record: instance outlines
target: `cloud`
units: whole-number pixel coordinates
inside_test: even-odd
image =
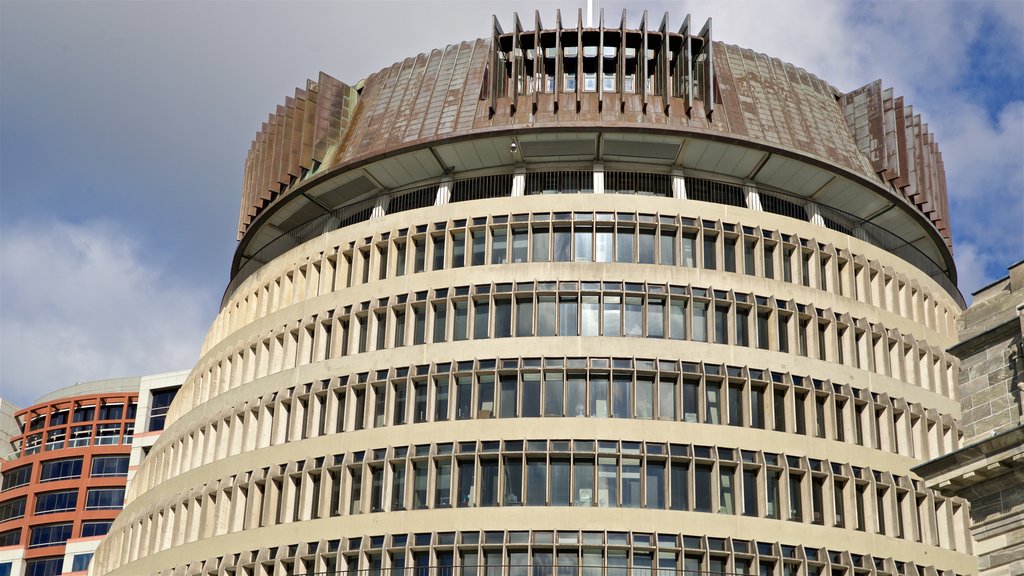
[[[0,251],[3,268],[2,330],[0,334],[0,394],[21,407],[30,404],[39,394],[80,381],[170,371],[190,367],[199,355],[199,345],[208,323],[203,305],[210,295],[176,282],[145,257],[134,238],[125,236],[112,222],[96,221],[77,223],[57,220],[25,221],[4,231]]]

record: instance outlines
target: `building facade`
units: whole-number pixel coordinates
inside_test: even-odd
[[[5,420],[5,443],[11,448],[0,462],[0,571],[3,576],[50,576],[85,572],[100,541],[123,506],[126,483],[132,471],[132,457],[140,458],[142,447],[135,447],[135,439],[141,436],[148,438],[159,432],[151,431],[150,398],[179,388],[188,372],[180,372],[152,376],[114,379],[79,384],[45,395],[29,408],[12,410]]]
[[[966,500],[928,488],[911,467],[961,447],[956,356],[949,354],[964,301],[955,288],[942,159],[925,123],[878,81],[846,94],[793,65],[712,39],[712,26],[650,21],[645,13],[638,28],[603,21],[593,28],[557,17],[553,28],[514,20],[508,33],[494,20],[491,36],[408,58],[351,86],[322,73],[271,114],[254,141],[245,165],[239,233],[232,278],[198,360],[167,415],[168,426],[136,473],[125,508],[96,554],[96,574],[227,575],[401,573],[616,575],[662,571],[791,575],[963,575],[975,573]]]
[[[971,305],[960,318],[961,341],[948,351],[961,359],[958,386],[963,412],[964,447],[914,469],[929,485],[947,495],[963,497],[971,503],[971,528],[978,558],[980,574],[987,576],[1010,576],[1024,573],[1024,425],[1022,395],[1024,388],[1024,261],[1010,267],[1007,276],[974,293]]]

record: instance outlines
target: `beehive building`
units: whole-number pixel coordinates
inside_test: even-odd
[[[628,25],[625,16],[587,27],[580,17],[493,24],[490,36],[407,58],[351,85],[323,74],[290,97],[265,121],[247,156],[233,275],[197,363],[167,415],[168,426],[136,473],[125,508],[96,554],[96,573],[238,575],[391,573],[591,576],[681,572],[789,575],[967,575],[975,572],[966,501],[928,489],[911,467],[960,447],[957,358],[947,353],[963,303],[955,285],[942,158],[927,126],[908,104],[878,81],[847,93],[789,63],[712,39],[712,26],[668,17]]]

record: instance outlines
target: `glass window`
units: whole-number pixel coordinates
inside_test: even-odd
[[[21,529],[19,528],[0,532],[0,547],[16,546],[20,543]]]
[[[607,378],[592,378],[590,382],[591,406],[590,415],[594,417],[599,417],[603,418],[608,417],[609,412],[608,399],[608,390],[609,382]]]
[[[572,233],[570,228],[566,227],[555,227],[553,235],[553,245],[554,261],[559,262],[567,262],[571,261],[571,245]]]
[[[62,555],[58,557],[50,557],[31,560],[27,561],[25,567],[25,576],[51,576],[61,574],[64,559]]]
[[[446,341],[446,323],[447,303],[442,301],[433,304],[433,337],[432,342],[437,343]]]
[[[625,375],[617,375],[613,378],[612,385],[613,398],[612,407],[612,417],[617,418],[627,418],[631,417],[631,406],[632,402],[631,393],[632,380],[631,376]]]
[[[670,338],[675,339],[686,339],[686,300],[678,298],[672,298],[670,305]]]
[[[586,379],[581,375],[574,375],[570,374],[567,379],[567,388],[566,393],[567,397],[566,404],[569,411],[569,415],[576,416],[586,416]]]
[[[715,306],[714,311],[714,322],[715,326],[714,335],[714,341],[719,344],[728,344],[728,314],[729,306],[720,304]]]
[[[495,413],[494,409],[495,389],[495,376],[492,374],[480,374],[478,377],[478,418],[491,418]]]
[[[604,311],[603,326],[605,336],[621,336],[621,302],[622,298],[619,296],[604,295],[603,300]]]
[[[10,490],[22,486],[27,485],[31,480],[32,465],[30,464],[9,470],[3,475],[2,486],[2,491]]]
[[[395,271],[397,277],[404,276],[406,269],[406,264],[407,244],[404,242],[399,242],[395,244]]]
[[[659,237],[660,242],[659,243],[660,263],[663,265],[676,265],[676,248],[674,232],[662,230]]]
[[[468,338],[468,313],[469,303],[465,300],[454,300],[452,303],[454,311],[453,341],[462,341]],[[486,322],[484,325],[486,331]]]
[[[718,383],[705,382],[706,398],[706,404],[705,408],[706,422],[712,424],[719,424],[721,421],[720,415],[721,407],[721,398],[720,400],[721,385]]]
[[[529,296],[516,298],[516,336],[522,337],[525,336],[533,336],[533,299]]]
[[[506,228],[496,228],[491,230],[491,264],[503,264],[507,262],[508,246],[508,232]]]
[[[647,306],[647,325],[648,337],[655,338],[663,338],[665,329],[664,324],[664,300],[660,298],[649,298]]]
[[[125,488],[93,488],[86,493],[85,502],[85,509],[90,510],[116,510],[124,507],[125,499]]]
[[[598,459],[598,506],[603,507],[618,507],[618,502],[617,459],[613,457],[604,457]]]
[[[693,307],[693,320],[692,335],[694,341],[707,342],[707,319],[706,317],[708,304],[704,302],[694,302]]]
[[[517,393],[518,381],[516,375],[513,374],[509,375],[502,375],[500,379],[500,418],[513,418],[517,416]]]
[[[575,261],[580,262],[589,262],[593,260],[593,237],[592,230],[588,227],[578,227],[575,231]]]
[[[506,456],[504,460],[504,496],[503,501],[505,505],[517,505],[521,504],[523,500],[522,487],[522,471],[523,473],[522,458],[518,455],[514,456]]]
[[[658,418],[666,420],[676,420],[676,391],[677,385],[675,379],[665,378],[661,378],[659,382],[658,413]]]
[[[670,500],[671,509],[676,510],[688,510],[688,480],[689,472],[687,463],[682,461],[674,461],[671,463],[670,492],[671,502]]]
[[[27,500],[27,495],[0,502],[0,524],[12,519],[24,517],[25,513]],[[38,499],[37,501],[37,509],[38,507]]]
[[[442,459],[437,462],[436,467],[436,480],[434,506],[438,508],[446,508],[451,506],[450,498],[451,494],[452,470],[452,464],[450,459]]]
[[[765,399],[765,389],[754,386],[751,390],[750,396],[751,410],[751,426],[755,428],[765,429],[765,409],[764,405]]]
[[[575,336],[579,335],[577,326],[578,310],[578,298],[575,295],[571,296],[559,296],[559,336]]]
[[[432,238],[433,249],[432,256],[432,266],[431,270],[441,270],[444,268],[445,258],[445,235],[439,235]]]
[[[708,464],[697,464],[695,467],[695,510],[701,512],[711,512],[712,503],[711,490],[711,475],[712,467]]]
[[[542,457],[536,458],[532,457],[527,459],[527,505],[536,506],[542,506],[546,505],[546,491],[547,471],[546,460]]]
[[[756,325],[757,335],[757,347],[766,350],[769,348],[769,334],[768,330],[769,320],[769,313],[765,311],[763,312],[758,312],[756,317],[757,327]]]
[[[541,384],[540,382],[541,374],[536,372],[522,374],[522,407],[521,416],[525,418],[532,417],[539,417],[541,414],[541,408],[540,404],[541,398]]]
[[[76,509],[78,489],[50,492],[37,494],[34,513],[38,515],[69,511]]]
[[[703,267],[706,269],[716,269],[716,236],[705,233],[703,243]]]
[[[639,337],[643,336],[643,299],[639,297],[625,297],[625,313],[624,317],[625,323],[625,336],[634,337]]]
[[[801,486],[802,476],[797,474],[791,473],[789,476],[789,488],[790,520],[803,521],[802,510],[802,493]]]
[[[425,344],[426,318],[426,309],[422,306],[413,306],[412,308],[414,317],[413,336],[413,345]]]
[[[392,391],[394,408],[393,419],[393,425],[398,425],[405,424],[407,408],[406,405],[407,383],[404,381],[395,383]]]
[[[737,240],[734,238],[726,238],[724,242],[723,249],[724,270],[728,272],[736,272],[736,246]]]
[[[755,275],[755,241],[749,239],[744,241],[744,273],[750,275]]]
[[[466,265],[466,233],[462,232],[459,232],[452,234],[452,268],[462,268],[462,266]],[[436,262],[437,255],[435,253],[434,260]],[[434,268],[435,271],[440,269]]]
[[[737,306],[736,311],[736,332],[737,344],[741,346],[749,346],[749,333],[750,309]]]
[[[622,506],[627,507],[638,508],[642,506],[641,493],[641,462],[639,458],[622,458]]]
[[[512,254],[513,262],[518,263],[528,262],[528,228],[514,228],[512,231]]]
[[[532,262],[547,262],[550,258],[550,241],[548,228],[546,227],[536,227],[533,229],[532,250]]]
[[[456,419],[468,419],[472,417],[472,379],[468,376],[460,376],[456,378]]]
[[[758,516],[757,497],[757,470],[752,468],[745,468],[742,475],[743,481],[743,515],[748,516]]]
[[[634,251],[634,232],[632,228],[627,228],[621,227],[617,229],[616,262],[623,263],[631,263],[635,262]]]
[[[582,295],[581,336],[598,336],[600,324],[600,311],[599,296],[595,295]]]
[[[652,378],[648,376],[637,376],[636,387],[636,418],[649,419],[653,418],[653,405],[654,383]]]
[[[699,386],[699,380],[684,379],[683,388],[683,411],[684,421],[689,422],[698,422],[698,408]]]
[[[743,391],[743,384],[730,384],[728,387],[728,424],[732,426],[743,426],[743,405],[742,401]]]
[[[574,505],[588,507],[594,505],[594,460],[587,458],[574,458]]]
[[[404,310],[395,310],[395,317],[394,340],[395,347],[400,347],[405,346],[406,320],[406,315]]]
[[[488,336],[490,309],[490,304],[487,299],[474,301],[474,308],[473,329],[474,339],[486,339]]]
[[[544,415],[549,416],[558,417],[563,416],[563,380],[561,372],[547,372],[544,376]]]
[[[413,485],[413,509],[423,509],[427,507],[428,468],[428,462],[422,461],[412,463],[414,480]]]
[[[554,296],[538,296],[537,325],[537,336],[554,336],[556,325],[556,301]]]
[[[735,470],[731,467],[720,467],[719,482],[719,502],[720,506],[719,513],[728,514],[735,514],[734,503],[734,482]]]
[[[113,521],[86,521],[82,523],[81,536],[84,538],[104,535],[108,533]]]
[[[82,471],[82,457],[43,462],[40,477],[40,482],[45,482],[73,478],[80,478]]]
[[[420,381],[413,384],[414,398],[414,422],[418,423],[427,422],[428,391],[427,382]]]
[[[93,556],[93,553],[82,553],[73,555],[72,567],[71,572],[86,571]]]
[[[435,380],[435,406],[434,421],[444,421],[448,420],[449,407],[450,381],[448,377],[440,377]]]
[[[29,548],[33,548],[60,545],[64,545],[71,536],[73,523],[67,523],[53,524],[31,527]]]
[[[550,502],[552,506],[566,506],[570,505],[571,495],[570,483],[571,477],[571,466],[569,458],[552,458],[550,465]]]
[[[608,229],[598,229],[596,233],[596,262],[611,262],[613,253],[614,238],[612,230]]]
[[[774,279],[774,247],[766,245],[763,248],[763,262],[764,274],[767,279]]]
[[[498,460],[481,459],[480,463],[481,471],[481,486],[480,490],[481,506],[496,506],[498,503]]]
[[[655,264],[655,230],[641,229],[639,235],[638,239],[639,245],[639,263],[644,264]]]
[[[471,233],[471,242],[472,246],[471,261],[471,265],[476,266],[485,264],[486,246],[486,238],[484,230],[477,230],[472,232]]]
[[[499,338],[510,337],[512,334],[512,302],[508,299],[496,299],[494,303],[495,313],[495,318],[494,337]]]
[[[654,509],[665,509],[665,462],[648,460],[646,467],[646,507]]]
[[[426,245],[423,239],[414,239],[412,243],[414,254],[414,273],[419,273],[424,271],[425,267]]]
[[[682,234],[682,258],[681,265],[687,267],[696,267],[696,234],[691,232],[687,232]]]

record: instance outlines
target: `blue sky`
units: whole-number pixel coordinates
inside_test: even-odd
[[[552,26],[556,7],[573,14],[584,3],[462,2],[288,2],[24,2],[0,1],[0,395],[22,406],[44,392],[80,381],[189,368],[193,363],[228,279],[245,154],[259,125],[283,98],[321,70],[351,83],[399,59],[456,41],[489,35],[491,13],[508,26],[513,10],[527,15],[539,8],[544,22]],[[697,22],[713,16],[716,38],[776,56],[809,70],[846,92],[878,78],[904,96],[937,135],[949,181],[955,252],[965,295],[1004,274],[1008,265],[1024,256],[1024,1],[995,2],[813,2],[655,2],[627,5],[634,23],[646,8],[657,22],[667,9],[677,24],[689,12]],[[623,3],[597,2],[616,20]]]

